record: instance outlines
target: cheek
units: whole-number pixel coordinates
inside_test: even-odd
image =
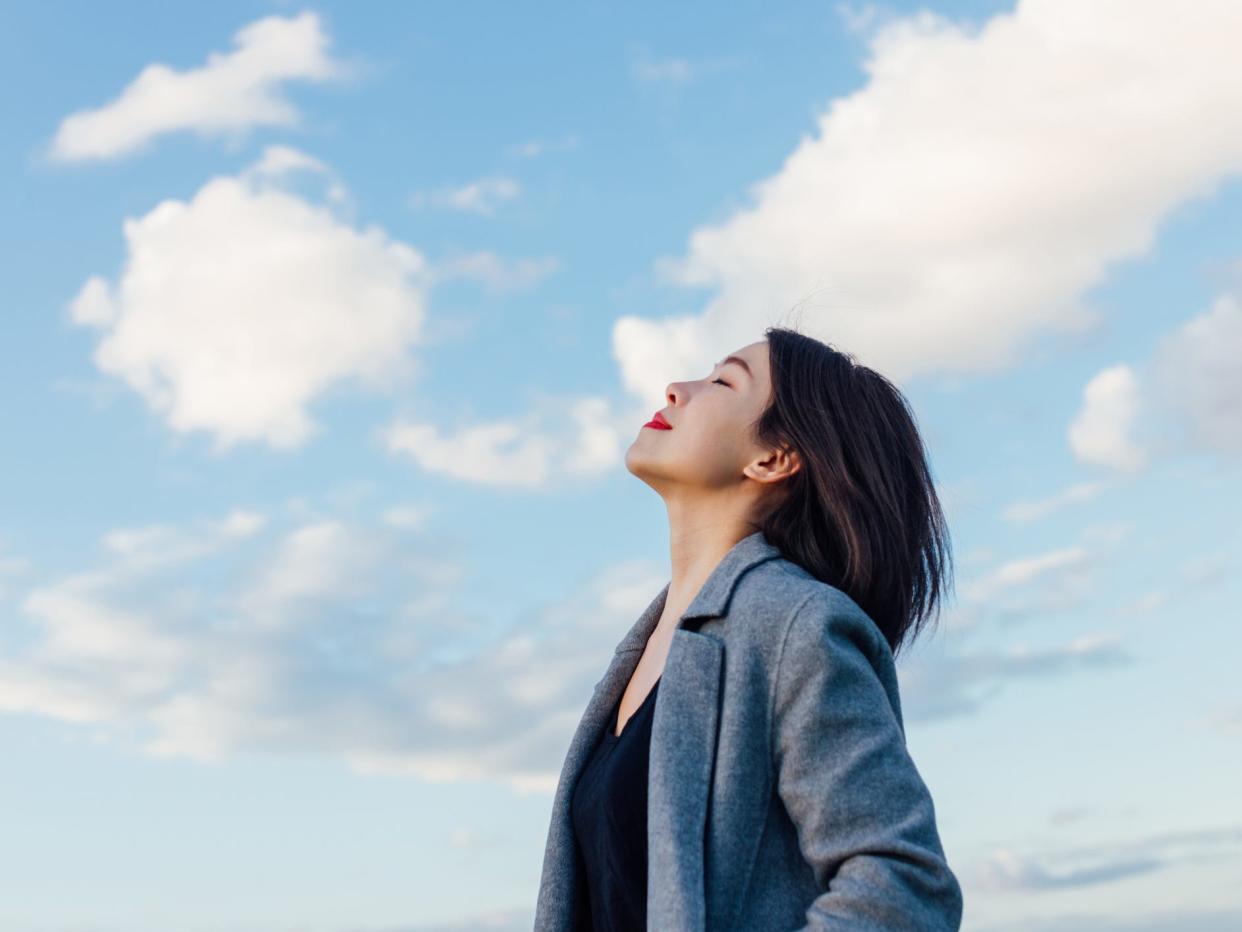
[[[718,407],[709,411],[705,409],[696,413],[693,425],[687,425],[690,429],[683,432],[678,447],[700,462],[708,460],[727,466],[742,455],[743,441],[738,423],[733,414]]]

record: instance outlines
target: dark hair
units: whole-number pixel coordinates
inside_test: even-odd
[[[755,440],[765,446],[793,448],[801,458],[802,467],[783,483],[780,502],[758,525],[770,542],[815,577],[846,592],[880,628],[894,655],[919,634],[933,610],[938,617],[945,588],[952,586],[950,537],[912,409],[902,393],[886,377],[856,362],[851,355],[793,329],[773,325],[767,329],[773,400],[754,425]]]

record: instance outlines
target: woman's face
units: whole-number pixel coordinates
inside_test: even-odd
[[[705,378],[671,383],[666,390],[667,405],[659,412],[672,427],[669,431],[643,425],[625,456],[626,468],[666,497],[672,491],[735,492],[755,494],[762,485],[748,480],[766,478],[772,452],[753,443],[750,429],[770,402],[771,388],[767,340],[762,340],[736,350],[720,361]]]

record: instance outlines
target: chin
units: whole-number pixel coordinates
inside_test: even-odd
[[[635,473],[636,459],[637,459],[634,452],[634,444],[631,444],[624,454],[624,463],[628,471]]]
[[[624,463],[628,471],[636,476],[641,477],[645,470],[646,463],[642,451],[637,449],[638,445],[635,441],[626,451],[624,457]]]

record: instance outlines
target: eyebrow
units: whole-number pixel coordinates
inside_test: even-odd
[[[717,364],[722,366],[730,362],[736,363],[742,367],[749,377],[753,379],[753,374],[748,364],[741,358],[735,355],[731,355],[726,357]]]

